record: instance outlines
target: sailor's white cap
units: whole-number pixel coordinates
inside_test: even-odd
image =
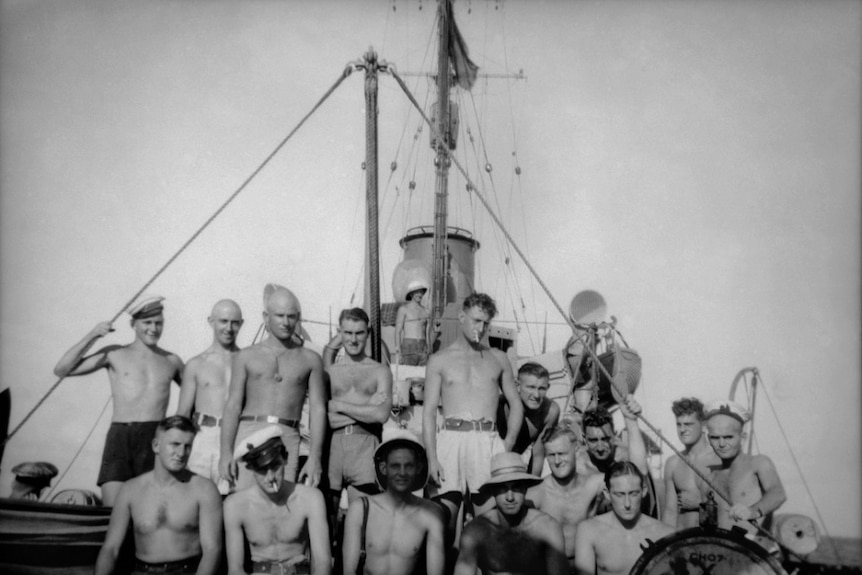
[[[738,420],[743,424],[747,423],[751,419],[751,415],[747,409],[736,403],[726,400],[709,402],[704,409],[705,416],[704,419],[707,420],[716,415],[726,415]]]
[[[277,425],[270,425],[252,433],[241,441],[236,447],[234,453],[234,460],[239,460],[250,453],[260,449],[271,440],[282,436],[282,429]]]
[[[145,294],[138,301],[128,308],[129,315],[136,319],[157,315],[162,312],[163,307],[161,303],[165,298],[162,296],[149,294]]]

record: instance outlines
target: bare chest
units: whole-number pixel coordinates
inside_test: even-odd
[[[279,544],[303,543],[307,537],[306,523],[305,518],[302,514],[289,511],[286,506],[281,506],[276,509],[255,507],[250,509],[243,527],[250,544],[259,547],[266,547]]]
[[[395,555],[403,557],[411,557],[419,553],[425,540],[427,530],[417,518],[414,513],[401,513],[389,514],[377,509],[369,509],[369,524],[366,530],[366,546],[369,553],[381,555]]]
[[[366,398],[373,395],[377,390],[376,366],[336,364],[330,368],[329,372],[331,384],[331,390],[333,398],[362,397]]]
[[[164,530],[178,533],[187,532],[196,532],[198,528],[199,514],[199,504],[190,487],[184,486],[178,489],[164,490],[152,487],[144,488],[132,505],[131,512],[135,532],[141,534],[150,534]]]

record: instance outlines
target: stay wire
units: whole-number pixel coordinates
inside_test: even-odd
[[[482,203],[489,215],[539,284],[552,304],[566,321],[572,330],[575,337],[579,340],[605,377],[616,387],[614,379],[578,331],[576,324],[565,312],[546,284],[515,241],[480,190],[468,179],[476,196]],[[729,497],[700,470],[689,461],[684,454],[680,451],[666,438],[662,432],[648,421],[640,412],[635,416],[640,420],[679,457],[684,461],[701,480],[712,489],[715,494],[729,506],[733,505]],[[432,131],[437,131],[406,85],[394,69],[390,68],[390,73],[419,112]],[[751,524],[763,535],[771,540],[775,540],[775,536],[752,520]],[[466,172],[460,161],[454,155],[446,154],[466,179]],[[624,391],[617,388],[618,393],[625,396]]]
[[[108,323],[113,324],[163,273],[235,199],[275,156],[318,109],[356,68],[356,63],[351,63],[344,70],[339,77],[311,109],[285,137],[278,144],[270,153],[233,193],[228,198],[155,273],[114,315]],[[68,376],[64,376],[59,378],[2,442],[1,446],[5,446],[8,442],[43,404],[64,380]],[[89,349],[94,345],[98,338],[94,338],[84,346],[75,367],[80,364]]]

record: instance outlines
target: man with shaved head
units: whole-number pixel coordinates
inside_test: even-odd
[[[714,487],[730,499],[730,505],[721,497],[714,497],[718,507],[718,527],[728,529],[738,526],[744,528],[751,534],[757,534],[757,527],[786,501],[786,495],[782,483],[774,464],[767,455],[751,455],[743,452],[744,426],[750,419],[750,415],[746,409],[732,402],[722,401],[705,406],[706,415],[707,439],[721,463],[709,464],[707,473],[711,486],[698,477],[697,484],[705,501]],[[757,537],[758,543],[770,549],[772,545],[768,540]]]
[[[205,351],[188,361],[184,370],[177,414],[192,418],[198,429],[188,463],[189,470],[215,481],[221,495],[227,495],[229,488],[228,482],[220,478],[219,469],[220,445],[220,428],[223,411],[227,399],[233,358],[239,350],[235,340],[243,324],[242,311],[237,303],[229,299],[222,299],[214,305],[208,320],[213,333],[212,343]]]
[[[300,440],[299,425],[303,405],[307,392],[309,400],[310,453],[307,462],[298,476],[299,481],[307,480],[313,487],[318,485],[321,472],[322,445],[326,429],[327,410],[321,356],[304,347],[300,334],[301,306],[296,296],[285,287],[275,284],[268,284],[264,291],[263,321],[269,335],[261,342],[238,352],[233,359],[228,398],[223,413],[221,432],[221,453],[219,467],[221,476],[230,482],[236,482],[236,490],[254,485],[253,477],[246,471],[240,473],[232,456],[235,444],[259,429],[275,424],[283,428],[281,437],[288,454],[285,470],[286,480],[296,481]]]

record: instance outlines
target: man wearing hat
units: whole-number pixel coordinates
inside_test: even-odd
[[[146,296],[129,308],[130,322],[135,334],[135,340],[127,345],[109,345],[82,359],[83,352],[91,343],[113,331],[109,322],[101,322],[92,329],[87,336],[67,351],[54,368],[55,375],[62,377],[86,375],[102,368],[108,371],[113,401],[112,423],[107,435],[97,484],[101,487],[103,505],[112,506],[123,482],[152,469],[154,461],[151,443],[160,420],[165,416],[170,394],[170,381],[180,383],[184,364],[177,355],[160,348],[157,344],[162,334],[164,323],[162,296]]]
[[[741,526],[751,533],[756,533],[757,529],[751,520],[761,523],[785,502],[786,496],[781,480],[771,459],[765,455],[751,455],[742,453],[742,443],[745,436],[743,429],[751,417],[746,409],[730,401],[712,402],[706,406],[707,439],[721,463],[708,465],[710,482],[731,500],[733,506],[728,506],[722,497],[715,497],[718,507],[718,526],[728,530],[735,526]],[[698,478],[698,486],[705,500],[712,488]]]
[[[379,446],[374,455],[375,471],[383,493],[358,499],[350,504],[345,522],[343,548],[344,575],[361,575],[365,572],[393,575],[408,575],[414,572],[422,556],[415,551],[425,547],[425,573],[429,575],[442,575],[445,563],[444,542],[444,524],[442,508],[433,502],[416,496],[412,493],[423,488],[428,478],[427,458],[423,447],[409,431],[403,430]]]
[[[255,432],[240,441],[234,454],[236,460],[244,464],[254,478],[255,485],[229,495],[224,504],[225,541],[229,574],[264,574],[297,575],[302,574],[329,575],[331,571],[331,556],[324,498],[319,489],[285,480],[285,470],[288,454],[281,438],[283,431],[279,425],[271,425]],[[251,555],[251,572],[245,570],[245,545],[247,541]]]
[[[395,350],[399,363],[403,365],[422,366],[426,364],[428,353],[426,338],[427,323],[430,313],[422,304],[422,299],[429,288],[424,281],[416,279],[410,282],[407,287],[406,302],[398,307],[395,328]]]
[[[95,566],[95,575],[108,575],[114,572],[128,530],[134,534],[135,562],[131,575],[143,575],[152,573],[214,575],[218,570],[222,553],[222,503],[220,495],[212,482],[189,471],[186,466],[195,433],[194,424],[187,417],[177,415],[161,420],[150,448],[156,456],[153,470],[130,480],[122,486],[112,511],[109,527]]]
[[[454,575],[476,575],[480,570],[486,575],[490,573],[529,574],[564,574],[568,572],[563,532],[559,522],[544,512],[525,505],[527,488],[541,482],[540,478],[528,473],[526,465],[519,454],[512,452],[501,452],[491,459],[491,477],[480,489],[495,499],[496,507],[479,515],[465,527],[461,537],[460,550],[455,568]]]
[[[611,510],[584,521],[579,525],[575,538],[575,572],[579,575],[627,575],[650,541],[654,542],[675,532],[674,528],[641,512],[641,501],[648,491],[644,476],[637,465],[629,461],[617,461],[612,464],[604,475],[606,493],[611,503]]]
[[[208,319],[213,335],[212,343],[205,351],[189,360],[185,367],[177,411],[179,415],[191,416],[198,428],[188,466],[191,470],[212,480],[224,496],[228,493],[229,483],[220,476],[219,470],[221,421],[224,406],[227,399],[233,358],[239,350],[235,340],[243,323],[242,312],[238,304],[232,300],[224,299],[215,303]]]
[[[273,424],[280,426],[283,433],[281,438],[288,453],[285,472],[289,481],[306,480],[313,486],[318,485],[321,473],[321,463],[327,416],[322,361],[318,354],[304,346],[301,337],[301,306],[297,297],[285,287],[269,283],[264,290],[264,304],[263,321],[269,336],[259,343],[243,349],[236,354],[233,362],[228,398],[223,411],[221,426],[221,450],[219,468],[221,476],[230,482],[236,482],[235,489],[240,490],[255,484],[249,473],[238,469],[232,455],[236,446],[241,445],[248,435]],[[309,405],[310,453],[303,469],[299,470],[300,420],[307,394]]]

